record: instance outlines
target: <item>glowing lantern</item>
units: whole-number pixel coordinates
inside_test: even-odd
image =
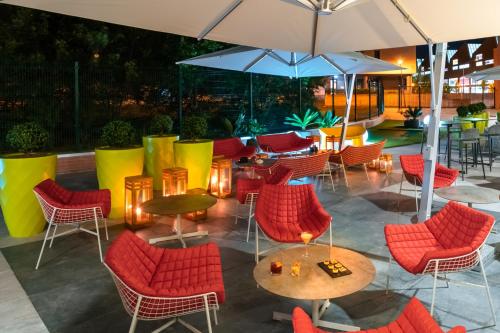
[[[163,196],[176,195],[185,194],[187,189],[188,177],[188,170],[184,168],[177,167],[173,168],[163,169],[162,173],[163,187]]]
[[[214,159],[212,162],[210,181],[210,193],[215,196],[221,198],[227,197],[231,195],[232,169],[232,161],[228,159]]]
[[[152,215],[142,212],[141,206],[144,202],[153,199],[153,178],[145,176],[132,176],[125,178],[125,222],[127,227],[135,228],[143,226],[152,222]]]
[[[377,158],[369,162],[368,165],[369,168],[378,170],[380,166],[380,157],[377,157]]]
[[[379,158],[380,162],[379,161],[380,165],[379,170],[381,172],[385,172],[386,174],[390,174],[392,171],[392,165],[393,167],[392,160],[392,155],[390,154],[384,154]]]
[[[205,208],[204,210],[200,210],[184,214],[184,217],[190,220],[196,221],[204,219],[208,218],[207,217],[207,211]],[[203,194],[208,195],[206,190],[199,188],[194,188],[196,189],[191,189],[187,191],[187,194]]]

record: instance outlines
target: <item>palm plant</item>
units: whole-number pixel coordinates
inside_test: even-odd
[[[331,111],[329,111],[322,117],[318,117],[318,119],[314,122],[321,128],[331,128],[333,127],[342,120],[342,117],[334,115]]]
[[[294,114],[290,117],[285,117],[285,119],[284,124],[296,127],[298,127],[302,130],[306,130],[308,126],[314,124],[317,119],[319,115],[319,113],[308,109],[302,118],[296,114]]]
[[[408,107],[408,108],[405,112],[404,110],[403,116],[407,119],[411,119],[415,120],[422,115],[422,109],[417,107],[413,108],[412,107]]]

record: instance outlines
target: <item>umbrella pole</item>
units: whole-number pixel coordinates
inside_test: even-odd
[[[429,44],[429,57],[431,64],[431,111],[426,145],[423,151],[423,156],[425,165],[420,208],[418,214],[418,221],[424,221],[430,217],[433,198],[433,193],[434,177],[437,159],[439,140],[439,125],[441,113],[443,86],[444,72],[447,47],[447,43],[438,43],[436,49],[436,54],[434,63],[432,65],[432,44]]]
[[[254,115],[253,114],[254,112],[253,107],[254,109],[253,98],[253,73],[250,73],[250,119],[253,119]]]
[[[341,150],[345,141],[349,119],[353,93],[355,82],[356,74],[344,74],[344,87],[346,99],[346,105],[343,122],[342,126],[341,139],[339,145],[339,150]]]

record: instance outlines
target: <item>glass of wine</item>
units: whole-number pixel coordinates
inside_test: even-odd
[[[304,257],[306,258],[309,257],[308,249],[308,245],[313,236],[310,232],[304,231],[305,232],[301,232],[300,236],[305,245],[305,252],[303,256]]]

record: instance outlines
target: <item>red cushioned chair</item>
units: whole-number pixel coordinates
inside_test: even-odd
[[[279,243],[302,243],[300,234],[305,231],[309,232],[313,235],[312,239],[314,240],[322,236],[327,229],[329,229],[329,244],[332,245],[332,235],[331,224],[332,218],[322,206],[317,197],[311,184],[288,186],[290,185],[271,185],[265,184],[261,188],[257,202],[255,212],[256,225],[255,234],[255,259],[258,263],[260,254],[266,251],[259,252],[259,242],[258,230],[260,229],[268,238]]]
[[[236,161],[243,157],[249,158],[255,155],[256,147],[250,146],[246,146],[242,143],[240,138],[235,137],[224,139],[214,140],[213,156],[224,156],[224,158],[229,159]]]
[[[79,230],[97,236],[100,258],[102,263],[102,254],[99,230],[99,222],[102,221],[105,227],[106,239],[108,239],[107,218],[111,208],[111,194],[109,190],[77,191],[70,191],[60,186],[53,179],[47,179],[35,186],[34,191],[35,195],[39,202],[48,225],[42,247],[36,265],[36,269],[38,269],[43,253],[46,241],[50,239],[49,249],[53,243],[54,238]],[[59,225],[73,225],[76,229],[69,230],[56,234],[57,229]],[[84,228],[81,225],[88,222],[95,223],[95,232]],[[52,236],[48,237],[53,226]]]
[[[300,137],[294,132],[290,132],[288,133],[273,134],[257,136],[256,138],[260,148],[265,152],[276,153],[282,153],[293,152],[306,149],[315,143],[312,139],[304,138]]]
[[[412,274],[419,275],[431,274],[434,279],[431,308],[431,314],[433,314],[437,279],[439,274],[445,274],[470,270],[479,263],[481,268],[490,307],[495,320],[494,310],[480,252],[494,224],[494,217],[455,202],[450,201],[442,210],[423,223],[406,225],[385,225],[385,236],[387,245],[392,256],[389,262],[389,269],[391,264],[392,258],[403,268]],[[387,290],[389,285],[390,274],[387,278]]]
[[[239,218],[248,218],[248,227],[246,240],[248,243],[249,239],[251,220],[254,215],[253,211],[254,209],[254,205],[258,197],[259,192],[262,185],[265,184],[284,185],[292,178],[293,172],[292,170],[284,166],[279,165],[268,172],[264,173],[262,178],[238,178],[237,183],[237,191],[236,195],[237,201],[237,213],[235,216],[235,222],[236,224]],[[241,206],[248,206],[248,214],[244,216],[240,215],[239,211]]]
[[[107,251],[105,259],[105,265],[111,273],[126,311],[133,318],[129,331],[134,333],[138,320],[156,320],[172,318],[167,323],[154,332],[158,332],[178,322],[193,332],[201,332],[178,317],[197,312],[205,312],[209,332],[212,332],[210,314],[213,309],[214,320],[217,325],[217,317],[216,312],[219,308],[219,304],[224,302],[225,296],[219,248],[213,243],[188,248],[176,249],[166,249],[153,246],[142,240],[130,231],[124,231],[112,244]]]
[[[336,164],[340,165],[343,171],[346,186],[349,187],[346,170],[347,166],[348,167],[359,165],[363,165],[364,167],[367,178],[369,182],[370,180],[367,169],[366,164],[378,158],[382,154],[382,150],[385,144],[386,140],[376,143],[363,146],[348,146],[339,152],[331,154],[329,161]]]
[[[360,331],[355,331],[358,333],[445,333],[434,320],[420,301],[416,298],[412,298],[397,319],[386,326],[375,329],[371,329]],[[309,316],[300,308],[296,307],[293,312],[292,321],[293,321],[294,333],[328,333],[314,326]],[[462,326],[457,326],[448,331],[448,333],[466,333],[466,329]]]
[[[400,161],[403,172],[401,179],[399,194],[403,190],[402,186],[405,178],[410,184],[414,185],[416,207],[416,211],[418,211],[418,201],[417,186],[421,187],[423,182],[424,174],[424,161],[422,155],[419,154],[415,155],[400,155]],[[434,181],[434,189],[442,188],[451,186],[456,180],[459,174],[458,170],[448,168],[436,162],[436,167]]]

